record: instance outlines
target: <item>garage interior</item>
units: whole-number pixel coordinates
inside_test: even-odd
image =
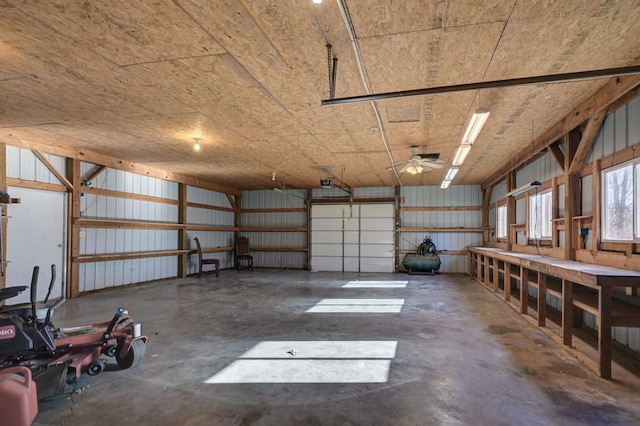
[[[52,324],[63,328],[108,321],[119,306],[128,310],[147,337],[144,360],[126,370],[106,355],[104,372],[69,383],[63,394],[40,401],[34,424],[633,424],[640,415],[640,20],[640,6],[634,1],[490,1],[216,0],[40,2],[0,0],[0,180],[2,215],[0,289],[30,285],[34,265],[40,267],[36,301],[67,299],[56,309]],[[8,310],[31,300],[29,290],[1,302],[0,321],[17,321]],[[27,360],[10,354],[0,341],[0,370]],[[420,250],[428,240],[436,247],[427,254]]]

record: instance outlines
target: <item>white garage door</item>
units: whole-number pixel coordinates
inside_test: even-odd
[[[312,205],[311,214],[311,266],[313,270],[320,271],[369,272],[394,272],[394,206],[391,202],[383,204],[360,204]]]

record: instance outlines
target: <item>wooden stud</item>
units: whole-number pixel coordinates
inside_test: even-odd
[[[187,196],[188,186],[181,182],[178,187],[178,224],[186,224],[188,220],[187,211]],[[183,278],[187,277],[188,271],[189,254],[183,253],[178,256],[178,269],[177,274],[179,278]],[[178,240],[177,242],[178,250],[185,250],[189,249],[190,245],[189,237],[186,228],[182,228],[178,230],[177,236]]]
[[[527,314],[528,310],[528,270],[524,267],[520,265],[520,313],[524,315]]]
[[[574,129],[563,137],[565,146],[565,171],[564,178],[565,182],[564,193],[565,204],[564,221],[564,258],[568,260],[575,260],[576,256],[576,248],[577,244],[574,240],[575,233],[573,222],[573,217],[580,214],[580,204],[581,196],[579,175],[569,173],[570,167],[574,159],[581,139],[579,129]]]
[[[516,242],[516,233],[511,233],[511,225],[515,224],[516,220],[516,213],[515,208],[516,202],[514,197],[507,197],[507,225],[508,229],[507,236],[507,250],[512,250],[513,244],[517,243]],[[510,191],[514,189],[515,185],[515,173],[513,171],[507,174],[507,190]]]
[[[538,293],[537,306],[538,322],[538,326],[542,327],[546,326],[546,287],[547,277],[545,273],[538,272]]]
[[[31,181],[27,180],[11,178],[7,178],[6,181],[8,186],[13,186],[23,188],[42,190],[53,192],[57,192],[66,193],[67,189],[65,186],[61,185],[42,182]]]
[[[601,377],[609,379],[611,375],[612,349],[612,300],[613,294],[612,287],[606,286],[600,286],[598,293],[598,309],[599,313],[598,318],[598,363]]]
[[[572,342],[574,320],[573,313],[573,284],[570,280],[563,279],[562,282],[562,342],[564,345],[571,346]]]
[[[568,172],[571,174],[579,174],[592,150],[594,144],[599,133],[607,113],[607,107],[591,115],[588,121],[584,131],[578,144],[578,146],[570,165]]]
[[[92,181],[99,175],[104,171],[106,170],[106,167],[102,165],[96,165],[93,169],[89,171],[84,175],[83,175],[81,179],[83,184],[85,184]]]
[[[71,182],[57,169],[53,163],[51,163],[47,157],[39,151],[35,149],[30,150],[45,166],[49,170],[67,189],[69,191],[74,190]]]
[[[552,154],[556,161],[563,171],[565,170],[564,158],[564,154],[561,149],[559,145],[559,141],[555,141],[547,147],[548,151]]]
[[[67,297],[77,297],[80,293],[80,288],[79,265],[77,259],[80,254],[80,227],[79,222],[81,214],[80,205],[80,199],[81,195],[80,188],[80,182],[81,178],[80,173],[80,160],[76,159],[67,159],[66,162],[67,179],[71,186],[71,189],[67,197],[67,255]]]
[[[597,252],[600,250],[600,240],[601,222],[600,218],[601,212],[601,164],[600,160],[595,160],[592,164],[592,203],[593,207],[592,216],[592,243],[591,252]]]

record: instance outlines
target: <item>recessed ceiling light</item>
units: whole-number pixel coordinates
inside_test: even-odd
[[[202,139],[198,138],[194,138],[194,140],[195,142],[193,147],[195,151],[200,151],[201,148],[200,141]]]

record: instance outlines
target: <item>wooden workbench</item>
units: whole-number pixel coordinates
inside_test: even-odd
[[[614,288],[640,287],[640,272],[546,257],[539,255],[520,253],[485,247],[467,247],[470,253],[469,262],[469,273],[494,293],[502,296],[504,301],[522,314],[527,316],[528,310],[529,287],[537,288],[537,326],[546,328],[546,295],[549,294],[561,300],[562,314],[560,342],[571,348],[575,320],[574,308],[586,311],[594,315],[597,320],[597,359],[595,363],[582,359],[603,378],[611,378],[612,340],[612,326],[640,327],[640,307],[612,297]],[[518,294],[512,294],[516,281],[520,283]],[[518,303],[514,304],[511,298],[518,298]]]

